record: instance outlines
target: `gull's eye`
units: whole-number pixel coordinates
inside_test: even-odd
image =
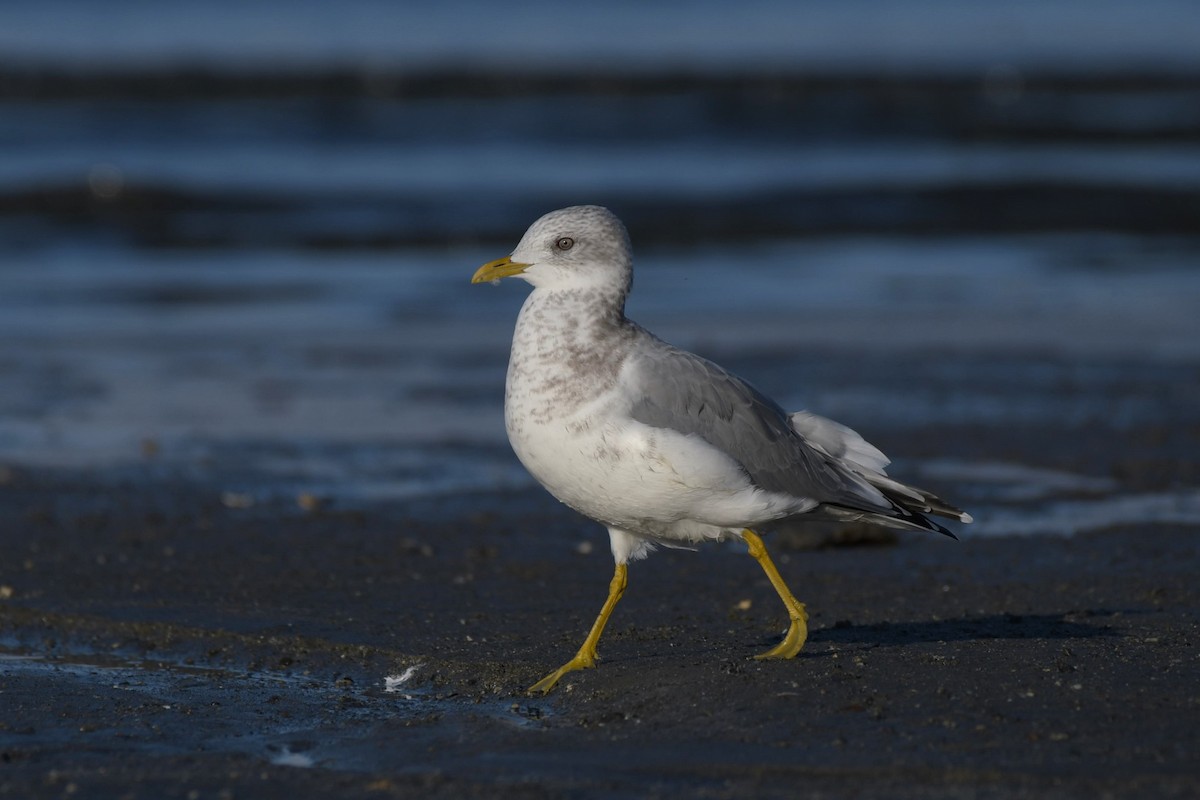
[[[558,250],[565,251],[569,250],[574,246],[575,242],[571,237],[562,237],[556,241],[555,245]]]

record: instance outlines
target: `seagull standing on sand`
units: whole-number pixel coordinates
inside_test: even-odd
[[[684,547],[708,540],[742,539],[779,594],[791,620],[783,642],[757,658],[793,658],[806,642],[808,613],[787,587],[754,529],[797,516],[859,521],[954,535],[925,516],[930,513],[970,523],[972,517],[928,492],[893,481],[883,472],[889,459],[850,428],[807,412],[789,413],[741,379],[708,360],[669,345],[625,317],[624,305],[632,283],[632,251],[627,231],[615,215],[600,206],[578,206],[550,212],[533,223],[511,255],[483,265],[472,278],[473,284],[518,276],[533,286],[516,322],[506,382],[505,423],[512,448],[527,470],[558,500],[608,528],[615,569],[607,599],[577,655],[528,689],[548,693],[567,672],[595,666],[597,642],[627,583],[627,562],[644,558],[656,545]]]

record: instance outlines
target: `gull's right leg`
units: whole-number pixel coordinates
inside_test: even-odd
[[[796,600],[787,586],[770,558],[760,536],[748,529],[744,529],[741,534],[748,547],[749,554],[757,561],[764,571],[786,607],[790,618],[789,629],[783,641],[776,647],[757,656],[758,659],[790,659],[799,653],[807,638],[807,621],[808,617],[804,604]]]

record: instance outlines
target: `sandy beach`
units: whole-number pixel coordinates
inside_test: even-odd
[[[770,537],[780,568],[812,613],[810,642],[797,660],[770,664],[751,659],[778,636],[785,619],[765,578],[736,545],[658,554],[631,569],[630,588],[602,643],[600,668],[571,675],[550,697],[527,697],[522,689],[572,653],[602,598],[611,564],[601,532],[534,489],[434,503],[322,509],[284,501],[246,506],[213,487],[152,474],[122,477],[7,470],[0,494],[2,547],[0,619],[0,796],[170,797],[409,796],[989,797],[1193,796],[1200,788],[1196,643],[1200,591],[1194,576],[1200,548],[1196,527],[1132,524],[1079,535],[951,539],[903,534],[892,542],[801,550],[794,536]]]

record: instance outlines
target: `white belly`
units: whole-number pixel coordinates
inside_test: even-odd
[[[538,422],[529,419],[509,420],[508,428],[513,449],[528,471],[554,496],[577,511],[608,526],[662,541],[695,542],[806,510],[812,505],[756,490],[737,464],[702,440],[666,430],[652,428],[622,416],[614,401],[592,404],[567,417]]]

